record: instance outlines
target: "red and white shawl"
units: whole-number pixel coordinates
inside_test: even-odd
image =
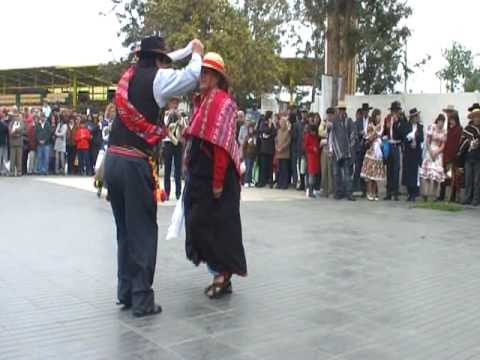
[[[237,107],[233,99],[223,90],[217,88],[202,96],[198,105],[195,110],[188,127],[184,132],[185,137],[196,137],[212,144],[220,147],[226,151],[233,162],[238,175],[240,176],[240,165],[239,148],[236,139],[236,113]]]
[[[132,65],[122,76],[118,84],[115,97],[115,102],[119,119],[128,129],[144,140],[147,144],[151,145],[155,144],[166,136],[166,130],[163,128],[151,123],[129,102],[128,97],[129,82],[134,75],[136,67]]]

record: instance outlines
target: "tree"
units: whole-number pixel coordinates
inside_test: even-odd
[[[358,38],[357,47],[357,89],[363,93],[368,94],[393,93],[396,84],[402,79],[399,69],[405,54],[405,43],[410,34],[408,27],[400,25],[402,21],[410,16],[412,11],[404,1],[392,0],[364,0],[359,8],[358,25],[356,38]],[[409,70],[404,67],[404,71],[408,76]]]
[[[410,35],[409,29],[400,22],[412,14],[412,9],[402,0],[297,0],[295,8],[300,18],[313,26],[311,43],[315,45],[316,50],[320,55],[325,39],[334,44],[329,57],[334,63],[328,66],[338,70],[338,74],[345,76],[344,72],[348,67],[346,63],[348,59],[356,58],[357,90],[366,94],[377,93],[393,92],[395,86],[401,79],[399,68],[403,58],[405,41]],[[331,24],[327,28],[326,24]],[[331,19],[327,22],[327,18]]]
[[[271,6],[282,4],[282,0],[250,0],[240,7],[227,0],[164,0],[160,1],[148,0],[144,2],[137,0],[113,0],[118,10],[118,17],[121,22],[120,32],[124,35],[125,41],[124,46],[130,46],[144,36],[154,33],[164,34],[170,47],[175,48],[181,47],[194,37],[198,37],[204,42],[206,51],[217,51],[223,56],[234,95],[241,106],[251,97],[259,98],[262,93],[271,91],[280,82],[283,69],[279,54],[281,49],[280,42],[280,19],[285,13]]]
[[[457,42],[453,42],[452,47],[449,49],[442,50],[442,54],[447,63],[447,64],[442,70],[437,73],[438,77],[446,82],[447,91],[454,92],[460,89],[460,85],[462,82],[470,88],[473,84],[474,78],[471,78],[474,73],[474,57],[471,51],[466,49],[463,45]],[[470,78],[468,85],[466,80]]]
[[[478,69],[473,70],[473,72],[466,77],[464,84],[464,91],[469,92],[473,92],[480,91],[480,69],[476,68]]]

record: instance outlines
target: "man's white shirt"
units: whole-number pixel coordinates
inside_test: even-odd
[[[177,70],[175,69],[159,69],[156,75],[153,85],[153,92],[155,100],[160,108],[165,107],[169,99],[175,96],[183,96],[192,91],[196,88],[200,75],[202,64],[202,57],[197,53],[193,53],[189,64],[185,68]]]

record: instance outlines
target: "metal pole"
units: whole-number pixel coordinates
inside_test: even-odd
[[[73,84],[72,85],[73,89],[72,94],[72,105],[74,110],[76,110],[78,97],[77,78],[77,76],[75,72],[73,72],[72,80]]]

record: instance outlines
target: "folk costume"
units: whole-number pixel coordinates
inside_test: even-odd
[[[384,126],[384,136],[387,140],[389,145],[389,154],[386,162],[387,168],[387,184],[386,188],[387,192],[385,200],[391,200],[393,195],[394,200],[399,200],[400,186],[401,153],[401,148],[404,135],[404,126],[406,122],[405,116],[402,113],[401,105],[397,100],[391,104],[390,110],[393,114],[388,115],[385,119]],[[393,119],[394,116],[398,118],[394,122]]]
[[[318,128],[314,125],[309,125],[309,131],[305,133],[304,138],[304,148],[307,161],[308,188],[308,197],[315,198],[314,189],[316,178],[320,172],[320,140],[318,136]]]
[[[458,170],[458,165],[456,159],[457,151],[458,151],[463,130],[461,126],[458,113],[453,106],[449,105],[444,111],[447,115],[448,126],[447,135],[443,156],[445,173],[446,177],[446,181],[441,184],[440,190],[440,194],[438,198],[439,202],[446,200],[447,186],[450,188],[448,194],[447,201],[456,201],[457,196],[460,192],[460,173]]]
[[[443,164],[443,147],[446,141],[447,135],[445,130],[437,127],[435,124],[427,128],[427,152],[420,171],[420,178],[422,179],[441,183],[445,181],[445,176]]]
[[[477,103],[468,109],[470,112],[468,117],[471,121],[468,126],[465,127],[460,142],[458,157],[465,160],[465,198],[464,203],[467,205],[480,206],[480,128],[479,124],[480,114],[480,104]]]
[[[195,87],[199,78],[201,67],[201,55],[194,53],[188,66],[181,70],[158,68],[156,64],[160,59],[164,65],[172,61],[167,53],[163,38],[154,36],[142,39],[141,48],[136,52],[140,60],[125,72],[120,80],[117,90],[115,100],[118,115],[113,124],[109,139],[110,144],[107,155],[105,167],[105,175],[117,229],[118,255],[118,302],[127,308],[133,307],[134,315],[139,317],[159,313],[162,309],[155,304],[152,286],[155,272],[158,234],[157,219],[157,203],[160,198],[160,191],[153,162],[154,146],[167,135],[165,127],[156,125],[161,111],[170,96],[183,96]]]
[[[335,198],[338,199],[345,197],[352,202],[356,199],[352,196],[353,174],[353,161],[356,138],[356,133],[353,120],[344,112],[336,116],[333,122],[330,131],[330,138],[329,138],[332,156],[332,170],[335,192]],[[346,103],[341,101],[336,108],[346,110]]]
[[[240,166],[239,149],[236,139],[236,126],[235,122],[236,104],[225,90],[216,88],[203,93],[195,102],[194,112],[189,125],[184,133],[187,143],[186,165],[187,169],[186,185],[184,192],[184,202],[186,237],[186,257],[197,266],[205,262],[213,276],[224,276],[224,283],[219,288],[213,283],[205,292],[213,290],[211,298],[219,296],[231,291],[231,274],[246,276],[247,268],[242,238],[242,231],[240,213]],[[225,77],[223,61],[218,54],[210,53],[205,55],[202,68],[214,70]],[[223,189],[219,198],[214,197],[214,189]]]
[[[367,148],[368,143],[367,140],[367,134],[369,126],[369,113],[372,108],[368,103],[363,103],[361,108],[362,112],[362,117],[356,119],[355,124],[357,136],[356,146],[354,178],[353,181],[353,192],[361,191],[363,197],[366,197],[367,187],[364,178],[361,174],[363,167],[364,160],[368,149]]]
[[[381,139],[382,129],[381,124],[377,126],[370,122],[367,129],[367,137],[366,135],[367,146],[366,144],[367,149],[364,160],[362,166],[361,177],[367,180],[376,181],[385,181],[385,167],[383,159],[383,154],[381,148],[382,141]]]
[[[404,150],[405,164],[404,173],[405,171],[405,180],[408,193],[408,201],[414,201],[419,194],[419,170],[422,163],[422,147],[424,140],[424,130],[423,125],[411,120],[421,113],[415,108],[410,110],[409,114],[411,121],[405,126]]]

